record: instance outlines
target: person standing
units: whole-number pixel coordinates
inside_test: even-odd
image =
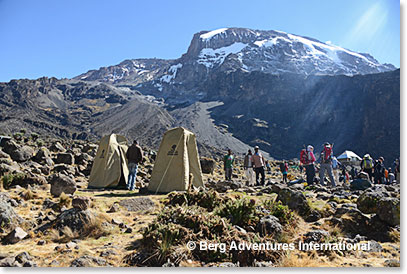
[[[323,149],[320,155],[321,162],[319,175],[320,177],[320,183],[323,184],[325,175],[325,171],[327,171],[332,187],[336,187],[335,179],[333,175],[332,161],[333,153],[333,145],[329,144],[330,143],[326,142],[323,147]]]
[[[387,184],[392,184],[394,182],[395,178],[395,176],[391,168],[389,168],[388,173],[388,180]]]
[[[369,176],[369,180],[372,181],[373,181],[373,174],[374,162],[370,155],[369,154],[365,154],[361,162],[361,164],[360,166],[363,172],[366,172]]]
[[[384,159],[383,157],[379,157],[379,158],[376,162],[375,166],[374,167],[374,180],[375,184],[383,184],[384,182],[384,169],[385,171],[384,163]]]
[[[259,151],[259,147],[257,146],[254,147],[255,152],[253,156],[252,157],[252,163],[256,176],[256,185],[264,185],[265,183],[265,172],[264,168],[265,164],[265,160],[263,156]],[[261,181],[259,184],[259,178],[261,174]]]
[[[254,185],[254,173],[252,163],[252,151],[249,149],[247,154],[245,155],[244,162],[244,167],[246,178],[248,182],[248,185]]]
[[[339,170],[341,169],[341,165],[337,159],[337,158],[333,156],[332,159],[332,165],[334,177],[337,182],[339,179]],[[344,167],[343,167],[344,169],[346,168]]]
[[[227,181],[232,179],[233,167],[233,165],[235,158],[232,154],[232,153],[231,149],[228,149],[228,154],[224,156],[224,164],[225,176],[225,180],[227,180]]]
[[[287,182],[288,167],[288,163],[285,161],[284,161],[280,163],[280,170],[282,174],[283,178],[283,181],[284,183]]]
[[[129,173],[127,187],[128,189],[133,191],[135,188],[135,184],[137,173],[138,168],[138,164],[143,161],[143,152],[142,148],[138,145],[138,141],[134,139],[133,143],[128,149],[126,153],[126,156],[128,160],[128,165]]]
[[[305,169],[307,180],[307,185],[311,185],[314,183],[315,173],[315,168],[314,163],[316,159],[313,152],[314,148],[312,145],[308,145],[307,148],[305,148],[301,151],[300,156],[300,161],[301,165],[305,167]]]

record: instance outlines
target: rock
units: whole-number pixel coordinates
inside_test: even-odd
[[[27,146],[21,146],[16,143],[12,140],[10,140],[5,143],[4,150],[7,154],[9,154],[12,159],[17,162],[23,162],[28,160],[34,155],[34,151],[31,147]]]
[[[26,252],[25,251],[20,253],[16,256],[15,255],[15,260],[20,263],[25,267],[29,267],[36,266],[35,263],[32,262],[33,258]]]
[[[9,155],[8,154],[4,152],[0,149],[0,159],[8,159],[9,157]]]
[[[273,262],[269,261],[271,262],[259,262],[255,261],[254,263],[254,267],[272,267],[274,266]]]
[[[122,200],[119,203],[119,205],[125,208],[129,211],[140,211],[151,210],[155,208],[156,206],[156,204],[150,198],[144,197],[140,197],[142,198],[138,198]]]
[[[396,198],[384,198],[379,201],[377,211],[376,211],[379,218],[391,226],[395,226],[400,224],[400,200]]]
[[[87,267],[104,266],[108,266],[108,265],[105,259],[95,257],[86,255],[81,257],[80,257],[72,261],[70,267]]]
[[[17,227],[12,231],[7,235],[7,236],[3,238],[3,242],[6,244],[14,244],[22,240],[28,235],[22,228],[18,227]]]
[[[368,173],[364,172],[359,172],[358,177],[361,179],[369,180],[369,177]]]
[[[82,210],[87,210],[91,205],[91,199],[88,197],[75,197],[72,201],[72,207],[75,208]]]
[[[322,242],[330,236],[329,232],[324,230],[313,230],[308,232],[303,236],[305,237],[304,241],[305,243],[316,242]]]
[[[91,156],[86,153],[80,153],[76,155],[75,156],[75,163],[79,165],[83,165],[85,166],[89,163],[87,162],[90,162],[94,159]]]
[[[207,174],[213,174],[213,172],[215,168],[216,163],[215,160],[208,158],[202,158],[201,157],[200,162],[202,173]]]
[[[370,229],[369,222],[370,221],[369,217],[365,215],[357,209],[353,209],[351,208],[340,218],[341,220],[343,230],[350,233],[354,235],[359,234],[363,235],[367,235],[368,234]]]
[[[108,213],[114,213],[119,211],[120,209],[120,208],[119,204],[115,203],[114,203],[107,212]]]
[[[45,245],[46,243],[46,241],[44,240],[39,240],[37,243],[37,245]]]
[[[280,190],[279,195],[278,193],[277,201],[281,201],[284,205],[286,205],[291,209],[296,211],[302,216],[307,216],[310,211],[310,207],[308,203],[306,198],[302,192],[290,189],[291,188],[285,188]]]
[[[6,257],[8,258],[1,259],[0,262],[0,267],[13,267],[17,266],[15,261],[14,257]]]
[[[369,189],[368,188],[362,195],[361,194],[357,200],[357,206],[360,211],[366,214],[369,214],[376,213],[378,206],[379,200],[384,197],[383,192],[374,192]]]
[[[37,152],[34,157],[33,160],[37,162],[38,163],[46,165],[51,166],[55,163],[53,161],[51,158],[51,154],[49,150],[45,147],[41,147]]]
[[[57,153],[54,162],[57,164],[65,164],[70,165],[74,164],[74,156],[72,154],[68,153]]]
[[[355,179],[350,182],[350,188],[353,190],[365,190],[371,187],[371,182],[365,179]]]
[[[65,152],[65,148],[58,142],[55,143],[54,143],[50,146],[50,150],[54,152]]]
[[[307,222],[315,222],[322,218],[321,214],[320,212],[316,210],[312,210],[309,214],[304,220]]]
[[[78,245],[74,242],[69,242],[65,244],[66,248],[71,249],[73,249],[77,247]]]
[[[50,177],[49,176],[49,181],[51,185],[51,189],[50,191],[53,196],[58,197],[60,196],[62,192],[66,194],[73,194],[76,190],[76,184],[74,180],[67,176],[61,174],[57,174]]]
[[[274,235],[280,234],[282,231],[282,226],[279,222],[278,218],[272,215],[267,215],[269,216],[262,217],[257,225],[256,230],[261,236]]]
[[[378,242],[372,240],[368,242],[370,242],[370,250],[367,252],[380,252],[384,249],[383,248]]]
[[[0,192],[0,223],[3,228],[10,228],[15,226],[23,222],[23,219],[18,215],[15,212],[11,205],[11,201],[13,200],[15,202],[14,200],[10,198],[7,194]]]

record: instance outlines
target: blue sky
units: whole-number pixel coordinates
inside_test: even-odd
[[[330,41],[334,44],[359,52],[369,53],[382,63],[391,63],[397,67],[400,67],[400,2],[396,0],[296,0],[216,0],[197,1],[173,0],[127,1],[123,0],[109,1],[78,0],[62,1],[40,0],[33,1],[23,0],[0,0],[0,82],[23,78],[35,79],[43,76],[63,78],[70,78],[92,69],[116,64],[126,59],[155,57],[169,59],[177,58],[186,52],[193,34],[202,30],[212,30],[224,27],[243,27],[266,30],[278,30],[315,38],[324,42]]]

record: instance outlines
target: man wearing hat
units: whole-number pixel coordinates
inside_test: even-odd
[[[265,183],[265,172],[264,168],[265,164],[265,160],[263,156],[259,151],[259,147],[257,146],[254,147],[255,152],[253,156],[252,157],[252,165],[256,175],[256,185],[264,185]],[[259,183],[259,178],[261,174],[261,183]]]
[[[320,161],[321,159],[320,171],[319,176],[320,174],[320,184],[324,184],[325,171],[327,171],[332,186],[334,187],[336,186],[335,179],[333,175],[332,159],[333,155],[333,145],[332,145],[327,142],[324,145],[323,151],[321,153]]]

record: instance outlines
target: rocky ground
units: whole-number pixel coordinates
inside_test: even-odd
[[[205,188],[182,193],[171,193],[167,195],[149,195],[145,190],[153,168],[155,152],[145,148],[147,156],[139,171],[136,191],[102,189],[98,190],[87,189],[87,181],[98,145],[82,141],[69,142],[61,140],[40,138],[36,135],[26,136],[22,132],[9,139],[2,139],[0,143],[0,176],[1,180],[0,201],[0,266],[38,266],[42,267],[93,266],[271,266],[291,267],[338,266],[344,267],[400,266],[400,186],[396,184],[385,186],[373,186],[364,179],[333,188],[321,185],[307,186],[301,182],[290,184],[282,184],[277,162],[271,161],[271,169],[266,173],[266,186],[247,186],[240,163],[235,167],[233,182],[223,182],[223,173],[219,159],[201,158]],[[190,250],[186,246],[191,242],[198,244],[204,240],[210,243],[270,243],[293,244],[314,242],[323,243],[370,243],[370,251],[323,251],[277,250],[259,251],[251,250],[203,251],[198,249]],[[294,162],[290,162],[290,178],[293,183],[303,177]]]

